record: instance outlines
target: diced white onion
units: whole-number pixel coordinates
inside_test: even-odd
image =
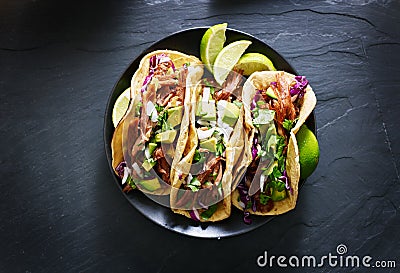
[[[124,175],[122,180],[122,184],[123,186],[126,182],[130,174],[129,173],[129,169],[128,167],[124,167]]]
[[[148,101],[146,107],[146,113],[148,116],[152,116],[150,115],[155,111],[156,111],[155,105],[152,103],[154,102]]]
[[[214,132],[214,128],[206,130],[197,129],[198,139],[201,140],[206,139],[211,137]]]
[[[193,178],[193,175],[190,173],[189,173],[186,180],[187,184],[190,183]]]
[[[209,87],[205,87],[203,88],[203,92],[202,101],[204,102],[208,102],[210,98],[210,89]]]
[[[266,178],[266,176],[262,174],[261,173],[260,180],[260,189],[262,190],[264,186]]]
[[[199,124],[203,126],[207,126],[212,124],[210,123],[212,122],[201,119],[198,119],[197,122]]]

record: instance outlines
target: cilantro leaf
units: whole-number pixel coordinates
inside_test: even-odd
[[[196,149],[195,152],[193,159],[193,163],[195,163],[200,162],[203,158],[204,160],[204,155],[201,153]]]
[[[194,177],[188,184],[187,187],[191,189],[193,191],[191,192],[196,192],[200,189],[201,185],[201,182],[196,178],[198,177]]]
[[[271,199],[271,197],[263,193],[261,193],[260,196],[260,202],[262,205],[266,205],[269,199]]]
[[[222,155],[224,152],[226,148],[224,144],[224,143],[223,139],[222,134],[218,134],[220,135],[216,135],[217,139],[216,148],[216,156],[222,156]]]
[[[210,88],[210,92],[211,96],[214,96],[215,90],[215,89],[214,85],[205,79],[204,80],[204,85]]]
[[[291,120],[285,119],[282,124],[285,129],[286,129],[289,133],[292,128],[293,128],[297,121],[297,119],[293,120]]]
[[[162,132],[173,129],[171,125],[167,122],[168,118],[168,111],[165,110],[165,107],[155,104],[155,108],[156,108],[158,115],[158,119],[157,117],[158,123],[157,125],[161,127],[161,132]]]
[[[191,192],[195,192],[199,191],[199,188],[193,185],[188,184],[187,187],[191,189],[193,191]]]
[[[275,166],[273,169],[273,170],[271,174],[271,178],[272,182],[276,180],[280,177],[282,176],[282,174],[278,168],[278,167]]]
[[[127,185],[128,183],[129,185],[132,189],[136,189],[137,187],[132,177],[129,175],[126,181]]]
[[[140,116],[141,108],[143,104],[141,103],[143,102],[138,102],[136,105],[135,110],[135,114],[136,116]]]

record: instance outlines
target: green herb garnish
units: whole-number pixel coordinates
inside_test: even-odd
[[[196,192],[200,189],[201,185],[201,182],[196,178],[198,177],[193,177],[193,179],[189,182],[190,183],[186,186],[192,190],[192,192]]]
[[[203,220],[207,220],[214,214],[217,209],[217,204],[214,204],[212,205],[206,210],[200,214],[200,216]]]
[[[292,120],[285,119],[282,124],[285,129],[289,132],[291,131],[291,130],[294,126],[297,120],[298,119]]]
[[[260,202],[262,205],[266,205],[268,201],[269,199],[270,201],[271,197],[263,193],[261,193],[260,196]]]

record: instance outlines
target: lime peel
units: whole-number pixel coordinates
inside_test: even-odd
[[[260,53],[246,53],[241,57],[236,65],[235,65],[234,69],[237,71],[243,71],[243,75],[248,76],[257,71],[276,71],[276,69],[273,64],[271,60],[266,56]]]
[[[211,73],[213,72],[212,68],[215,60],[218,54],[222,49],[226,40],[225,32],[227,27],[227,23],[218,24],[213,26],[208,29],[203,36],[200,45],[200,57],[202,61],[206,67]]]
[[[301,173],[300,176],[303,180],[304,179],[311,175],[317,167],[319,159],[319,147],[318,142],[313,132],[304,124],[300,128],[296,135],[299,151],[299,160]]]

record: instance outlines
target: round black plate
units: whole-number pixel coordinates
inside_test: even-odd
[[[248,225],[243,222],[243,213],[232,206],[232,214],[228,219],[214,223],[198,223],[180,215],[175,214],[168,208],[155,203],[139,191],[134,191],[127,194],[123,193],[129,202],[146,217],[158,224],[170,230],[183,234],[196,237],[209,238],[219,238],[236,235],[248,232],[272,220],[275,216],[259,217],[261,216],[252,216],[253,223]],[[114,175],[115,182],[122,191],[120,180],[113,172],[111,162],[112,158],[111,153],[111,141],[114,129],[112,122],[112,112],[113,106],[117,98],[124,90],[130,86],[131,77],[137,69],[142,57],[148,53],[160,49],[167,49],[174,50],[200,57],[199,47],[201,39],[207,27],[189,29],[172,34],[152,45],[138,56],[123,73],[111,92],[107,105],[105,117],[104,131],[105,149],[110,169]],[[291,66],[282,56],[262,41],[246,33],[231,29],[226,30],[227,43],[234,41],[243,39],[252,41],[252,43],[246,52],[258,52],[264,54],[270,58],[278,70],[283,70],[293,74],[297,74],[295,70]],[[309,128],[315,132],[315,118],[313,113],[306,122]],[[302,180],[299,186],[301,187],[306,181]]]

